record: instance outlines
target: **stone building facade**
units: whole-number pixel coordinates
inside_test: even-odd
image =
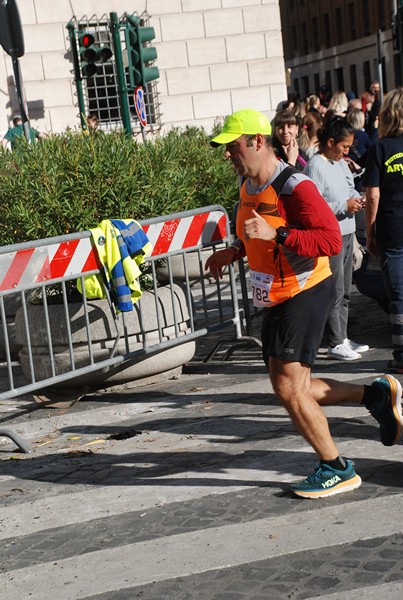
[[[61,132],[67,127],[79,127],[79,120],[66,25],[74,16],[78,19],[95,14],[99,17],[114,10],[117,14],[146,12],[151,16],[150,23],[155,29],[156,36],[154,45],[158,52],[157,64],[160,71],[158,86],[163,128],[195,124],[210,128],[216,119],[244,107],[255,108],[272,117],[278,104],[286,98],[286,84],[278,0],[17,0],[25,37],[25,54],[20,61],[31,124],[42,131]],[[0,86],[2,97],[0,119],[0,133],[4,133],[12,117],[18,110],[11,60],[7,54],[0,49]]]

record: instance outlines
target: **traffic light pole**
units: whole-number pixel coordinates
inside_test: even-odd
[[[396,83],[398,85],[403,85],[403,0],[393,0],[392,18],[393,24],[393,46],[394,50],[398,52],[398,70],[399,70]]]
[[[69,35],[70,45],[72,52],[73,65],[75,77],[78,102],[80,114],[80,118],[82,130],[85,131],[87,130],[87,121],[85,111],[85,106],[83,93],[82,80],[80,70],[79,60],[78,55],[75,34],[75,28],[74,23],[70,21],[66,27],[68,30]]]
[[[376,35],[377,43],[377,62],[378,78],[380,86],[380,90],[379,99],[382,105],[384,93],[383,78],[382,62],[383,64],[383,50],[382,45],[383,47],[382,32],[379,28]]]
[[[120,103],[123,126],[127,136],[131,137],[132,133],[130,112],[128,98],[128,91],[124,69],[122,51],[119,32],[120,28],[119,18],[116,12],[110,12],[110,25],[114,50],[116,70],[118,88],[118,92]]]
[[[400,85],[403,85],[403,26],[400,23],[399,29],[400,44],[399,42],[400,49],[399,54],[400,76]],[[403,20],[403,0],[400,0],[400,12],[399,10],[400,19]]]
[[[28,143],[31,141],[30,136],[30,125],[29,121],[28,112],[24,98],[22,80],[20,68],[19,64],[18,59],[15,55],[12,55],[12,61],[15,83],[20,113],[21,118],[23,126],[24,135]]]

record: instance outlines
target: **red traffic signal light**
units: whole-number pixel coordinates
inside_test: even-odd
[[[93,45],[95,41],[94,36],[88,33],[83,33],[80,39],[80,45],[85,48],[88,48]]]
[[[81,31],[78,35],[78,40],[80,48],[79,54],[81,62],[81,69],[83,77],[88,78],[95,76],[98,71],[96,63],[103,63],[112,58],[112,51],[110,47],[106,45],[100,45],[99,41],[96,42],[94,35],[86,31]]]
[[[92,77],[96,74],[97,70],[95,63],[97,56],[96,50],[93,46],[95,41],[95,39],[93,35],[87,32],[81,32],[78,37],[80,49],[79,55],[80,53],[81,65],[82,73],[84,77]]]

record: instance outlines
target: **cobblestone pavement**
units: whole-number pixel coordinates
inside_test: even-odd
[[[288,482],[303,477],[313,466],[316,457],[299,436],[273,394],[257,348],[239,349],[228,363],[218,359],[207,364],[200,361],[209,349],[205,342],[179,379],[143,387],[100,390],[89,394],[70,409],[38,408],[29,396],[0,403],[0,427],[10,427],[30,443],[34,451],[28,455],[18,453],[10,440],[1,439],[0,510],[0,587],[3,600],[213,600],[296,600],[321,597],[335,600],[384,598],[403,598],[403,444],[387,449],[378,442],[378,426],[362,406],[327,407],[331,430],[343,455],[353,458],[364,483],[359,490],[324,500],[301,500],[289,494]],[[366,383],[383,371],[390,352],[387,319],[372,302],[355,294],[350,313],[350,336],[372,347],[359,362],[343,364],[318,357],[315,373],[321,375]]]

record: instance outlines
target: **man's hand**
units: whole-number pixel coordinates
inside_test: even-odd
[[[253,238],[260,239],[268,241],[274,239],[276,236],[276,229],[269,225],[264,218],[259,215],[256,211],[252,210],[253,217],[249,219],[244,222],[244,229],[245,239],[248,241]]]
[[[218,278],[222,279],[223,275],[223,268],[230,264],[234,261],[237,254],[237,250],[233,246],[229,246],[229,247],[215,252],[208,258],[205,264],[205,270],[209,270],[213,278],[217,280]]]

